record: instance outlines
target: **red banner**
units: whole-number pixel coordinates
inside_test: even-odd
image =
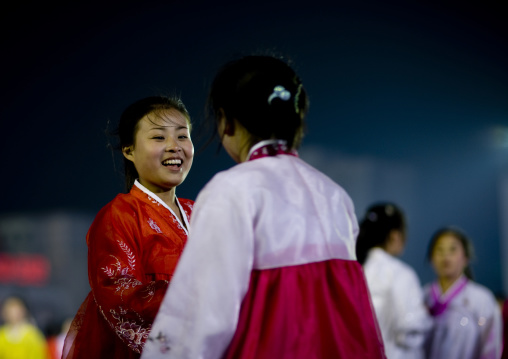
[[[37,254],[10,254],[4,253],[0,255],[0,284],[7,284],[25,286],[42,286],[48,284],[50,273],[50,261],[45,256]]]

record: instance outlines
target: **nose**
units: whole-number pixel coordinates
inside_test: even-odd
[[[174,139],[170,137],[169,137],[167,142],[166,145],[166,152],[177,152],[181,151],[181,148],[178,142]]]

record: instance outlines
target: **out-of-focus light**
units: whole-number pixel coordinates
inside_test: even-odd
[[[508,127],[506,126],[497,126],[491,129],[491,143],[494,147],[499,148],[508,148]]]

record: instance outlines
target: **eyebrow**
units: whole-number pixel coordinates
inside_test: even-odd
[[[169,126],[165,126],[153,127],[149,129],[150,131],[153,130],[165,130],[167,128],[172,127],[176,127],[177,130],[183,129],[187,129],[189,128],[188,126],[176,125],[167,125]]]

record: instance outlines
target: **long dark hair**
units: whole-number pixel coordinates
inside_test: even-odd
[[[289,64],[277,57],[262,55],[250,55],[230,62],[224,65],[216,75],[212,83],[207,100],[208,121],[213,122],[216,136],[216,122],[219,118],[220,109],[224,111],[226,121],[231,122],[235,119],[252,135],[250,146],[259,141],[272,138],[286,140],[289,148],[298,148],[303,137],[304,129],[304,120],[309,105],[307,95],[301,80]]]
[[[464,275],[473,281],[473,273],[469,262],[474,259],[474,249],[472,243],[470,239],[463,230],[455,226],[446,226],[437,230],[432,236],[428,246],[427,255],[427,260],[431,262],[434,249],[437,243],[438,239],[445,235],[450,235],[456,238],[461,244],[464,250],[465,255],[468,260],[468,264],[464,270]]]
[[[168,110],[173,109],[177,110],[184,115],[189,125],[189,130],[191,130],[191,123],[190,116],[185,106],[180,98],[176,96],[152,96],[138,100],[127,107],[121,114],[117,129],[112,133],[118,137],[118,142],[116,149],[121,152],[123,148],[133,145],[138,126],[139,121],[148,114],[155,113],[162,110]],[[124,168],[125,182],[125,189],[128,193],[133,185],[136,178],[138,178],[138,173],[133,163],[122,155]]]
[[[358,262],[363,265],[371,248],[378,246],[382,247],[386,244],[389,234],[392,230],[398,230],[405,233],[406,227],[406,221],[404,213],[398,206],[393,203],[387,202],[373,204],[369,207],[360,223],[360,229],[356,244],[356,253]]]

